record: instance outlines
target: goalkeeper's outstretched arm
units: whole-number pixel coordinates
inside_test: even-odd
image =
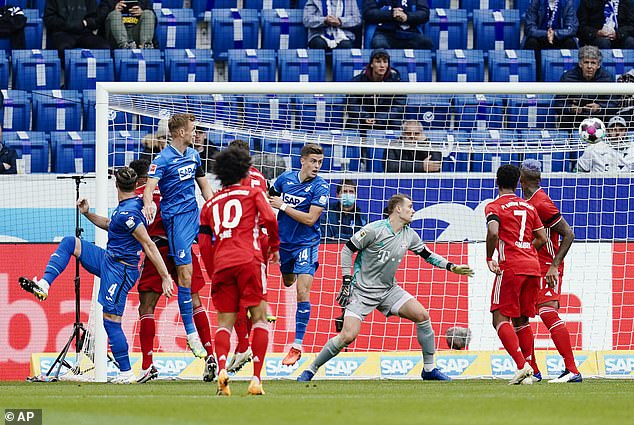
[[[413,251],[418,255],[422,257],[426,262],[440,268],[443,268],[454,273],[461,275],[465,275],[471,277],[474,273],[470,266],[466,265],[457,265],[449,261],[443,257],[431,251],[425,246],[419,252]]]
[[[352,276],[352,260],[354,253],[359,250],[352,241],[348,240],[348,241],[342,250],[341,253],[342,276]]]

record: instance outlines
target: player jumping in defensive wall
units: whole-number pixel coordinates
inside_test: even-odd
[[[418,235],[409,225],[412,221],[414,213],[412,199],[406,195],[396,194],[389,200],[387,208],[388,218],[370,223],[354,234],[342,250],[341,257],[343,283],[337,298],[338,303],[346,309],[341,333],[328,341],[311,365],[298,377],[298,381],[310,381],[320,367],[354,341],[360,331],[361,323],[368,314],[377,309],[387,316],[394,315],[410,320],[416,324],[417,339],[422,349],[424,367],[421,376],[424,380],[438,380],[447,381],[451,379],[435,367],[435,337],[429,314],[416,298],[396,284],[395,275],[401,261],[408,250],[420,256],[428,263],[460,275],[473,276],[473,270],[467,265],[456,265],[429,250]],[[352,275],[352,258],[355,251],[357,254]]]

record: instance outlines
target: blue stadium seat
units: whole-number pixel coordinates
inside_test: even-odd
[[[454,105],[456,117],[455,129],[464,130],[477,130],[498,129],[502,127],[504,115],[504,104],[501,98],[493,95],[457,95],[454,99]]]
[[[162,82],[164,79],[164,62],[161,56],[161,51],[157,49],[114,49],[115,75],[117,81],[132,82]],[[138,66],[141,61],[145,63],[144,67]]]
[[[506,0],[459,0],[459,9],[465,9],[471,16],[475,10],[481,9],[504,10],[506,5]]]
[[[33,125],[32,127],[34,131],[81,131],[82,103],[81,95],[78,91],[70,90],[53,90],[51,91],[34,91],[32,100],[33,104]]]
[[[19,90],[47,90],[60,88],[61,78],[61,63],[56,50],[14,50],[12,54],[13,78],[13,88]]]
[[[292,49],[288,50],[278,50],[278,59],[279,81],[286,82],[321,82],[326,81],[326,66],[325,51],[316,49]]]
[[[406,113],[406,119],[416,120],[420,122],[424,129],[431,128],[448,128],[451,121],[451,115],[453,110],[450,95],[408,95],[405,113]]]
[[[187,48],[196,49],[196,20],[194,17],[192,9],[162,9],[155,11],[157,18],[156,34],[160,49],[177,48],[182,49]]]
[[[466,50],[456,49],[458,50],[437,51],[437,81],[442,82],[477,82],[484,81],[484,56],[482,51],[478,50]]]
[[[119,167],[127,165],[133,160],[138,159],[138,155],[143,149],[141,142],[143,138],[148,132],[142,131],[136,131],[120,130],[109,133],[109,167]]]
[[[366,154],[365,158],[366,172],[383,173],[385,169],[385,160],[384,162],[385,151],[390,142],[398,139],[400,132],[393,130],[371,130],[366,133],[366,136],[364,142]]]
[[[243,98],[244,104],[244,120],[250,128],[256,127],[259,129],[276,129],[285,130],[290,128],[292,111],[293,99],[291,96],[283,95],[279,96],[275,95],[250,95]]]
[[[531,50],[492,50],[488,52],[489,75],[489,81],[494,82],[532,82],[536,81],[536,64],[534,52]]]
[[[508,10],[473,10],[474,36],[474,48],[482,50],[493,50],[516,49],[520,49],[520,20],[519,11],[514,9]]]
[[[80,132],[72,131],[55,131],[50,134],[51,138],[52,160],[51,168],[52,172],[61,173],[83,173],[95,171],[95,133],[91,131]]]
[[[522,160],[519,149],[517,147],[519,143],[519,137],[516,132],[507,130],[475,130],[471,132],[471,144],[472,148],[471,161],[471,172],[495,172],[500,165],[510,163],[519,166]]]
[[[23,8],[23,12],[27,20],[24,30],[25,40],[25,49],[42,49],[43,21],[39,10]],[[0,50],[11,50],[12,48],[11,43],[9,38],[0,38]],[[9,1],[8,3],[14,6],[20,6],[14,1]],[[4,4],[4,2],[0,2],[0,4]]]
[[[554,95],[549,95],[542,94],[538,95],[511,95],[508,99],[507,112],[506,117],[508,129],[529,129],[556,128],[556,115],[552,108],[554,105]]]
[[[361,154],[361,140],[358,133],[349,131],[321,131],[314,134],[314,142],[319,144],[324,150],[324,158],[321,169],[324,172],[357,171],[359,170]],[[291,164],[293,169],[297,169],[301,168],[300,157],[301,148],[307,143],[303,141],[293,141],[291,144]]]
[[[435,48],[439,50],[460,49],[467,49],[468,23],[466,10],[445,8],[441,9],[431,9],[429,22],[426,25],[426,35],[432,39]]]
[[[560,81],[562,74],[566,71],[574,67],[578,61],[578,50],[573,50],[564,49],[560,50],[541,50],[541,80],[547,82],[556,82]]]
[[[228,77],[229,81],[238,82],[271,82],[276,81],[276,66],[275,51],[269,50],[245,49],[247,50],[230,49],[228,53]]]
[[[83,131],[94,131],[96,127],[96,97],[95,90],[83,90]],[[117,128],[126,128],[131,129],[132,125],[132,114],[119,111],[110,110],[108,118],[110,126]]]
[[[157,13],[162,9],[180,9],[184,8],[184,0],[157,0],[152,3],[153,10]]]
[[[299,9],[266,9],[261,11],[262,43],[261,45],[263,49],[272,49],[276,50],[283,49],[295,49],[307,47],[307,32],[306,28],[303,24],[303,10]]]
[[[279,9],[277,8],[290,9],[291,7],[291,0],[244,0],[244,9],[255,9],[259,10],[268,9]]]
[[[532,0],[515,0],[514,2],[513,9],[515,9],[519,10],[522,21],[524,21],[526,12],[530,5],[531,1]]]
[[[367,49],[336,49],[332,51],[333,59],[333,81],[342,82],[350,81],[354,76],[362,72],[369,61],[371,51]]]
[[[210,129],[207,133],[207,140],[213,145],[221,149],[227,148],[233,140],[242,140],[248,142],[251,150],[261,143],[259,139],[255,138],[251,133],[245,132],[245,133],[234,131],[215,129]]]
[[[227,51],[230,49],[258,49],[259,27],[258,11],[251,9],[214,9],[212,19],[212,48],[215,60],[227,60]]]
[[[423,50],[401,49],[392,49],[388,51],[390,58],[390,66],[399,71],[402,81],[413,82],[432,82],[432,58],[428,51]]]
[[[617,78],[634,67],[634,50],[607,49],[605,50],[601,50],[602,54],[602,61],[601,66],[609,71]]]
[[[165,71],[166,81],[187,82],[210,82],[214,80],[214,60],[211,51],[206,49],[169,49],[165,51]]]
[[[342,129],[344,120],[344,113],[345,99],[343,96],[314,94],[316,95],[298,95],[295,99],[295,120],[296,128],[303,130],[313,131],[323,129]]]
[[[110,50],[72,49],[74,50],[66,50],[64,54],[65,60],[65,88],[72,90],[94,89],[96,81],[114,81],[114,65]]]
[[[542,162],[542,171],[547,173],[552,172],[568,172],[572,171],[571,151],[567,151],[560,149],[570,137],[569,132],[553,130],[528,130],[520,132],[520,136],[522,140],[526,145],[532,147],[524,155],[524,159],[536,159]]]
[[[199,20],[203,20],[210,23],[212,19],[211,19],[214,9],[229,9],[238,7],[238,0],[192,0],[191,5],[195,17]]]
[[[15,90],[2,90],[3,98],[3,108],[0,108],[0,126],[7,131],[26,131],[30,130],[31,107],[31,93],[27,91]]]
[[[470,167],[470,162],[469,145],[470,147],[469,133],[465,131],[456,131],[433,130],[424,132],[434,146],[442,146],[442,172],[468,172]]]
[[[451,5],[451,0],[429,0],[428,2],[430,9],[439,8],[450,9]]]
[[[187,96],[188,104],[188,111],[198,117],[202,117],[201,121],[214,125],[230,125],[237,126],[241,120],[238,108],[239,102],[236,96],[228,95],[212,94],[214,95],[195,95]]]
[[[5,50],[0,50],[0,89],[7,89],[9,82],[9,62]]]
[[[3,133],[3,142],[16,149],[18,158],[24,161],[25,171],[27,174],[32,173],[45,173],[49,171],[49,143],[44,132],[35,132],[19,131],[17,132],[7,132]]]

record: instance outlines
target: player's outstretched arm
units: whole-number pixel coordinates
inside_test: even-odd
[[[205,201],[209,200],[213,195],[213,191],[210,183],[204,175],[202,177],[198,177],[197,175],[196,179],[197,183],[201,191],[203,197]]]
[[[141,244],[146,255],[155,266],[161,278],[162,282],[163,294],[168,298],[173,295],[173,284],[171,278],[164,262],[157,247],[150,237],[145,226],[143,225],[138,225],[135,229],[132,234]]]
[[[155,178],[148,178],[144,189],[143,196],[143,207],[142,212],[148,222],[151,223],[154,219],[156,212],[156,207],[153,202],[153,194],[158,184],[159,180]]]
[[[425,246],[423,245],[422,249],[414,252],[421,257],[428,263],[440,268],[442,268],[460,275],[463,275],[471,277],[474,273],[472,269],[467,265],[457,265],[453,263],[448,261],[446,258],[431,251]]]
[[[88,200],[86,198],[82,198],[77,201],[76,205],[79,210],[79,212],[95,225],[100,228],[107,231],[110,223],[110,218],[104,217],[91,212],[90,209]]]
[[[490,218],[492,219],[488,219],[487,226],[486,249],[486,259],[489,270],[494,273],[500,275],[501,271],[497,262],[492,258],[499,239],[499,222],[494,218]]]

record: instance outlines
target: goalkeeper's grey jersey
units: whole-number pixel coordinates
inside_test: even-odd
[[[389,219],[369,223],[351,237],[350,241],[359,249],[354,265],[354,287],[369,295],[382,293],[396,284],[394,277],[401,261],[408,250],[418,253],[422,252],[425,246],[418,234],[408,226],[404,226],[401,231],[395,234],[391,227]]]

